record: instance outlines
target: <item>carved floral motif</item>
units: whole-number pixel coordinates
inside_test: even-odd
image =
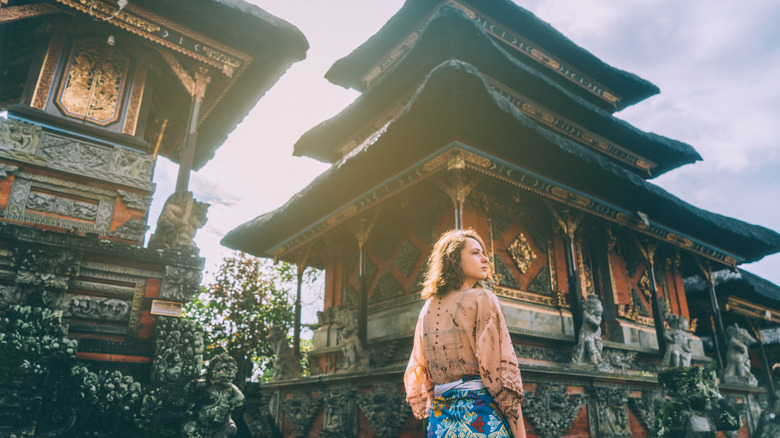
[[[295,436],[298,437],[305,437],[315,418],[319,413],[324,399],[320,397],[312,397],[308,394],[303,392],[294,392],[291,397],[282,401],[282,409],[291,425]]]
[[[60,307],[63,311],[63,315],[72,317],[113,322],[120,322],[127,321],[129,316],[131,305],[129,301],[113,298],[86,296],[76,295],[68,298]]]
[[[324,397],[324,418],[322,432],[320,436],[324,438],[342,438],[355,436],[353,431],[356,421],[356,407],[355,403],[357,396],[357,389],[354,387],[346,387],[344,388],[332,389],[327,392]]]
[[[117,228],[112,234],[117,237],[128,240],[139,241],[143,240],[145,234],[149,227],[145,221],[137,219],[129,219]]]
[[[199,291],[202,274],[202,270],[184,267],[170,266],[166,266],[160,289],[160,296],[162,299],[187,302],[192,299],[193,294]]]
[[[200,372],[204,347],[202,334],[197,328],[194,321],[176,318],[164,317],[158,317],[155,326],[155,355],[152,367],[152,381],[161,386],[174,387],[181,387],[188,381],[198,377]]]
[[[655,391],[643,391],[641,398],[628,398],[629,405],[647,431],[650,430],[655,422],[656,414],[666,402],[662,393]]]
[[[630,428],[627,407],[628,397],[628,390],[624,388],[600,387],[592,387],[589,391],[591,401],[588,406],[595,405],[595,426],[597,431],[596,436],[606,438],[628,438],[632,437]]]
[[[507,251],[517,267],[524,275],[538,256],[535,253],[531,248],[524,234],[520,232],[507,248]]]
[[[381,438],[392,438],[398,436],[398,432],[412,413],[409,405],[406,401],[404,392],[393,384],[379,384],[374,386],[371,393],[367,394],[359,394],[357,401],[358,405],[369,421],[375,433]]]
[[[539,435],[544,438],[555,438],[563,436],[569,429],[574,419],[584,404],[585,399],[582,394],[567,394],[565,385],[559,384],[546,383],[538,385],[534,393],[526,395],[522,411],[532,424]]]
[[[125,205],[129,208],[137,210],[144,211],[148,210],[153,197],[123,190],[120,189],[116,191],[120,196]]]
[[[67,290],[70,280],[78,275],[82,257],[82,252],[55,247],[25,246],[16,246],[12,259],[17,272],[16,283],[20,285],[63,290]]]
[[[98,204],[74,200],[60,197],[40,192],[32,191],[27,198],[25,209],[35,211],[88,221],[92,222],[96,221],[98,212]]]
[[[36,149],[41,138],[42,130],[41,126],[17,120],[2,118],[0,121],[0,148],[7,149],[14,149],[25,152],[34,152]]]

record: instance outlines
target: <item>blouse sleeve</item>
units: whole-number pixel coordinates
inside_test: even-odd
[[[480,294],[477,304],[477,320],[474,334],[475,350],[480,369],[480,376],[483,382],[504,415],[508,418],[516,420],[521,417],[520,408],[523,398],[522,382],[517,360],[504,318],[497,297],[491,292],[486,290]]]
[[[429,376],[423,351],[423,316],[427,307],[427,302],[421,312],[415,329],[413,349],[404,376],[404,383],[408,401],[416,418],[421,419],[427,417],[432,403],[433,393],[434,386]]]

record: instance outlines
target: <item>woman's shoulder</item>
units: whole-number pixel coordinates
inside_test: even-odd
[[[479,303],[491,303],[499,306],[499,301],[497,297],[491,290],[484,288],[473,288],[465,291],[464,292],[465,295]]]

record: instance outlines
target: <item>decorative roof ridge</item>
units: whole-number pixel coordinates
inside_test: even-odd
[[[544,50],[552,50],[553,54],[549,59],[561,57],[563,61],[577,59],[579,63],[576,69],[580,70],[584,67],[583,73],[588,76],[601,76],[593,78],[599,82],[614,82],[605,84],[610,88],[622,88],[623,102],[615,104],[602,96],[605,106],[613,111],[622,109],[659,92],[656,86],[634,74],[618,69],[607,64],[588,51],[573,42],[546,22],[538,18],[531,12],[508,0],[407,0],[403,7],[375,34],[348,55],[336,61],[326,74],[326,78],[334,84],[364,92],[367,84],[362,82],[362,77],[356,77],[368,74],[371,65],[380,65],[380,69],[393,62],[392,58],[407,48],[408,40],[426,20],[435,13],[434,8],[453,7],[468,11],[477,20],[484,19],[473,11],[478,10],[491,17],[501,17],[499,24],[513,28],[524,28],[524,37],[531,39],[537,47],[540,43],[535,41],[544,41]],[[537,49],[533,54],[541,64],[545,64],[544,54]],[[390,58],[383,60],[377,59],[377,52]],[[571,83],[576,85],[579,81],[579,76],[576,81],[569,77]],[[552,63],[548,65],[554,70],[557,64]],[[506,34],[494,35],[498,39]],[[528,37],[529,33],[536,37]],[[510,41],[503,41],[511,45]]]
[[[371,87],[335,116],[316,125],[301,136],[294,145],[294,156],[306,156],[327,162],[339,159],[336,147],[343,148],[356,133],[365,134],[370,129],[378,129],[386,123],[385,112],[371,110],[379,107],[374,101],[400,95],[391,89],[398,86],[398,70],[404,68],[406,60],[425,39],[426,35],[438,35],[442,32],[426,32],[440,19],[456,16],[475,29],[487,44],[502,56],[503,61],[543,84],[576,107],[594,116],[590,123],[612,124],[620,129],[618,137],[637,136],[633,141],[610,139],[614,145],[603,144],[590,136],[591,147],[600,148],[614,159],[621,160],[621,149],[626,149],[646,160],[661,164],[653,169],[634,164],[626,164],[634,167],[647,178],[656,177],[672,169],[701,160],[700,156],[693,147],[685,143],[639,129],[570,91],[537,70],[511,55],[479,26],[467,18],[461,8],[439,8],[420,29],[420,37],[410,43],[409,49],[403,53]],[[357,114],[356,128],[344,120],[353,113]],[[675,154],[673,160],[662,160],[660,150]],[[611,137],[607,129],[594,128],[600,133],[596,137]],[[380,114],[380,117],[363,117],[363,114]],[[368,113],[360,106],[370,105]],[[348,135],[337,135],[348,130]],[[645,150],[658,147],[659,151]],[[327,146],[328,150],[323,151],[323,144]],[[384,91],[389,86],[392,91]],[[329,131],[338,133],[328,135]],[[576,116],[568,115],[564,119]],[[557,112],[563,108],[553,110]]]
[[[452,85],[452,77],[444,77],[446,73],[461,72],[470,77],[473,84],[480,84],[499,109],[539,135],[547,142],[558,146],[560,150],[600,169],[625,184],[634,187],[638,194],[634,201],[660,201],[661,205],[649,212],[652,220],[672,229],[690,230],[690,226],[685,226],[690,219],[704,222],[715,228],[752,241],[764,243],[764,247],[749,254],[741,254],[748,263],[780,250],[780,234],[766,228],[698,208],[688,203],[609,160],[558,134],[542,127],[520,112],[508,101],[489,87],[476,68],[462,61],[452,60],[440,65],[431,72],[403,110],[388,124],[387,135],[391,133],[394,124],[408,116],[420,96],[430,88],[434,78],[441,76],[448,87]],[[244,247],[245,234],[262,227],[302,200],[311,197],[310,193],[316,190],[322,190],[319,186],[325,183],[342,169],[357,166],[356,162],[362,160],[369,152],[377,150],[371,143],[343,158],[320,175],[311,183],[281,207],[243,224],[228,233],[222,240],[223,245],[235,248]],[[345,209],[349,202],[328,210],[323,218]],[[675,217],[682,210],[692,216],[677,221],[668,219]],[[317,223],[319,218],[307,225],[296,226],[299,232]],[[618,200],[618,205],[629,212],[637,210],[631,205],[620,205]],[[665,211],[671,211],[668,216],[657,215]],[[571,182],[561,181],[565,186]],[[370,190],[377,188],[375,183]],[[348,197],[360,195],[353,193]],[[381,142],[382,135],[376,141]]]

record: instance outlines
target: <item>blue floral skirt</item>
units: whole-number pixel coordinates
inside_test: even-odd
[[[487,389],[478,389],[476,390],[451,390],[446,392],[439,397],[433,399],[429,415],[428,438],[511,438],[510,432],[504,418]]]

